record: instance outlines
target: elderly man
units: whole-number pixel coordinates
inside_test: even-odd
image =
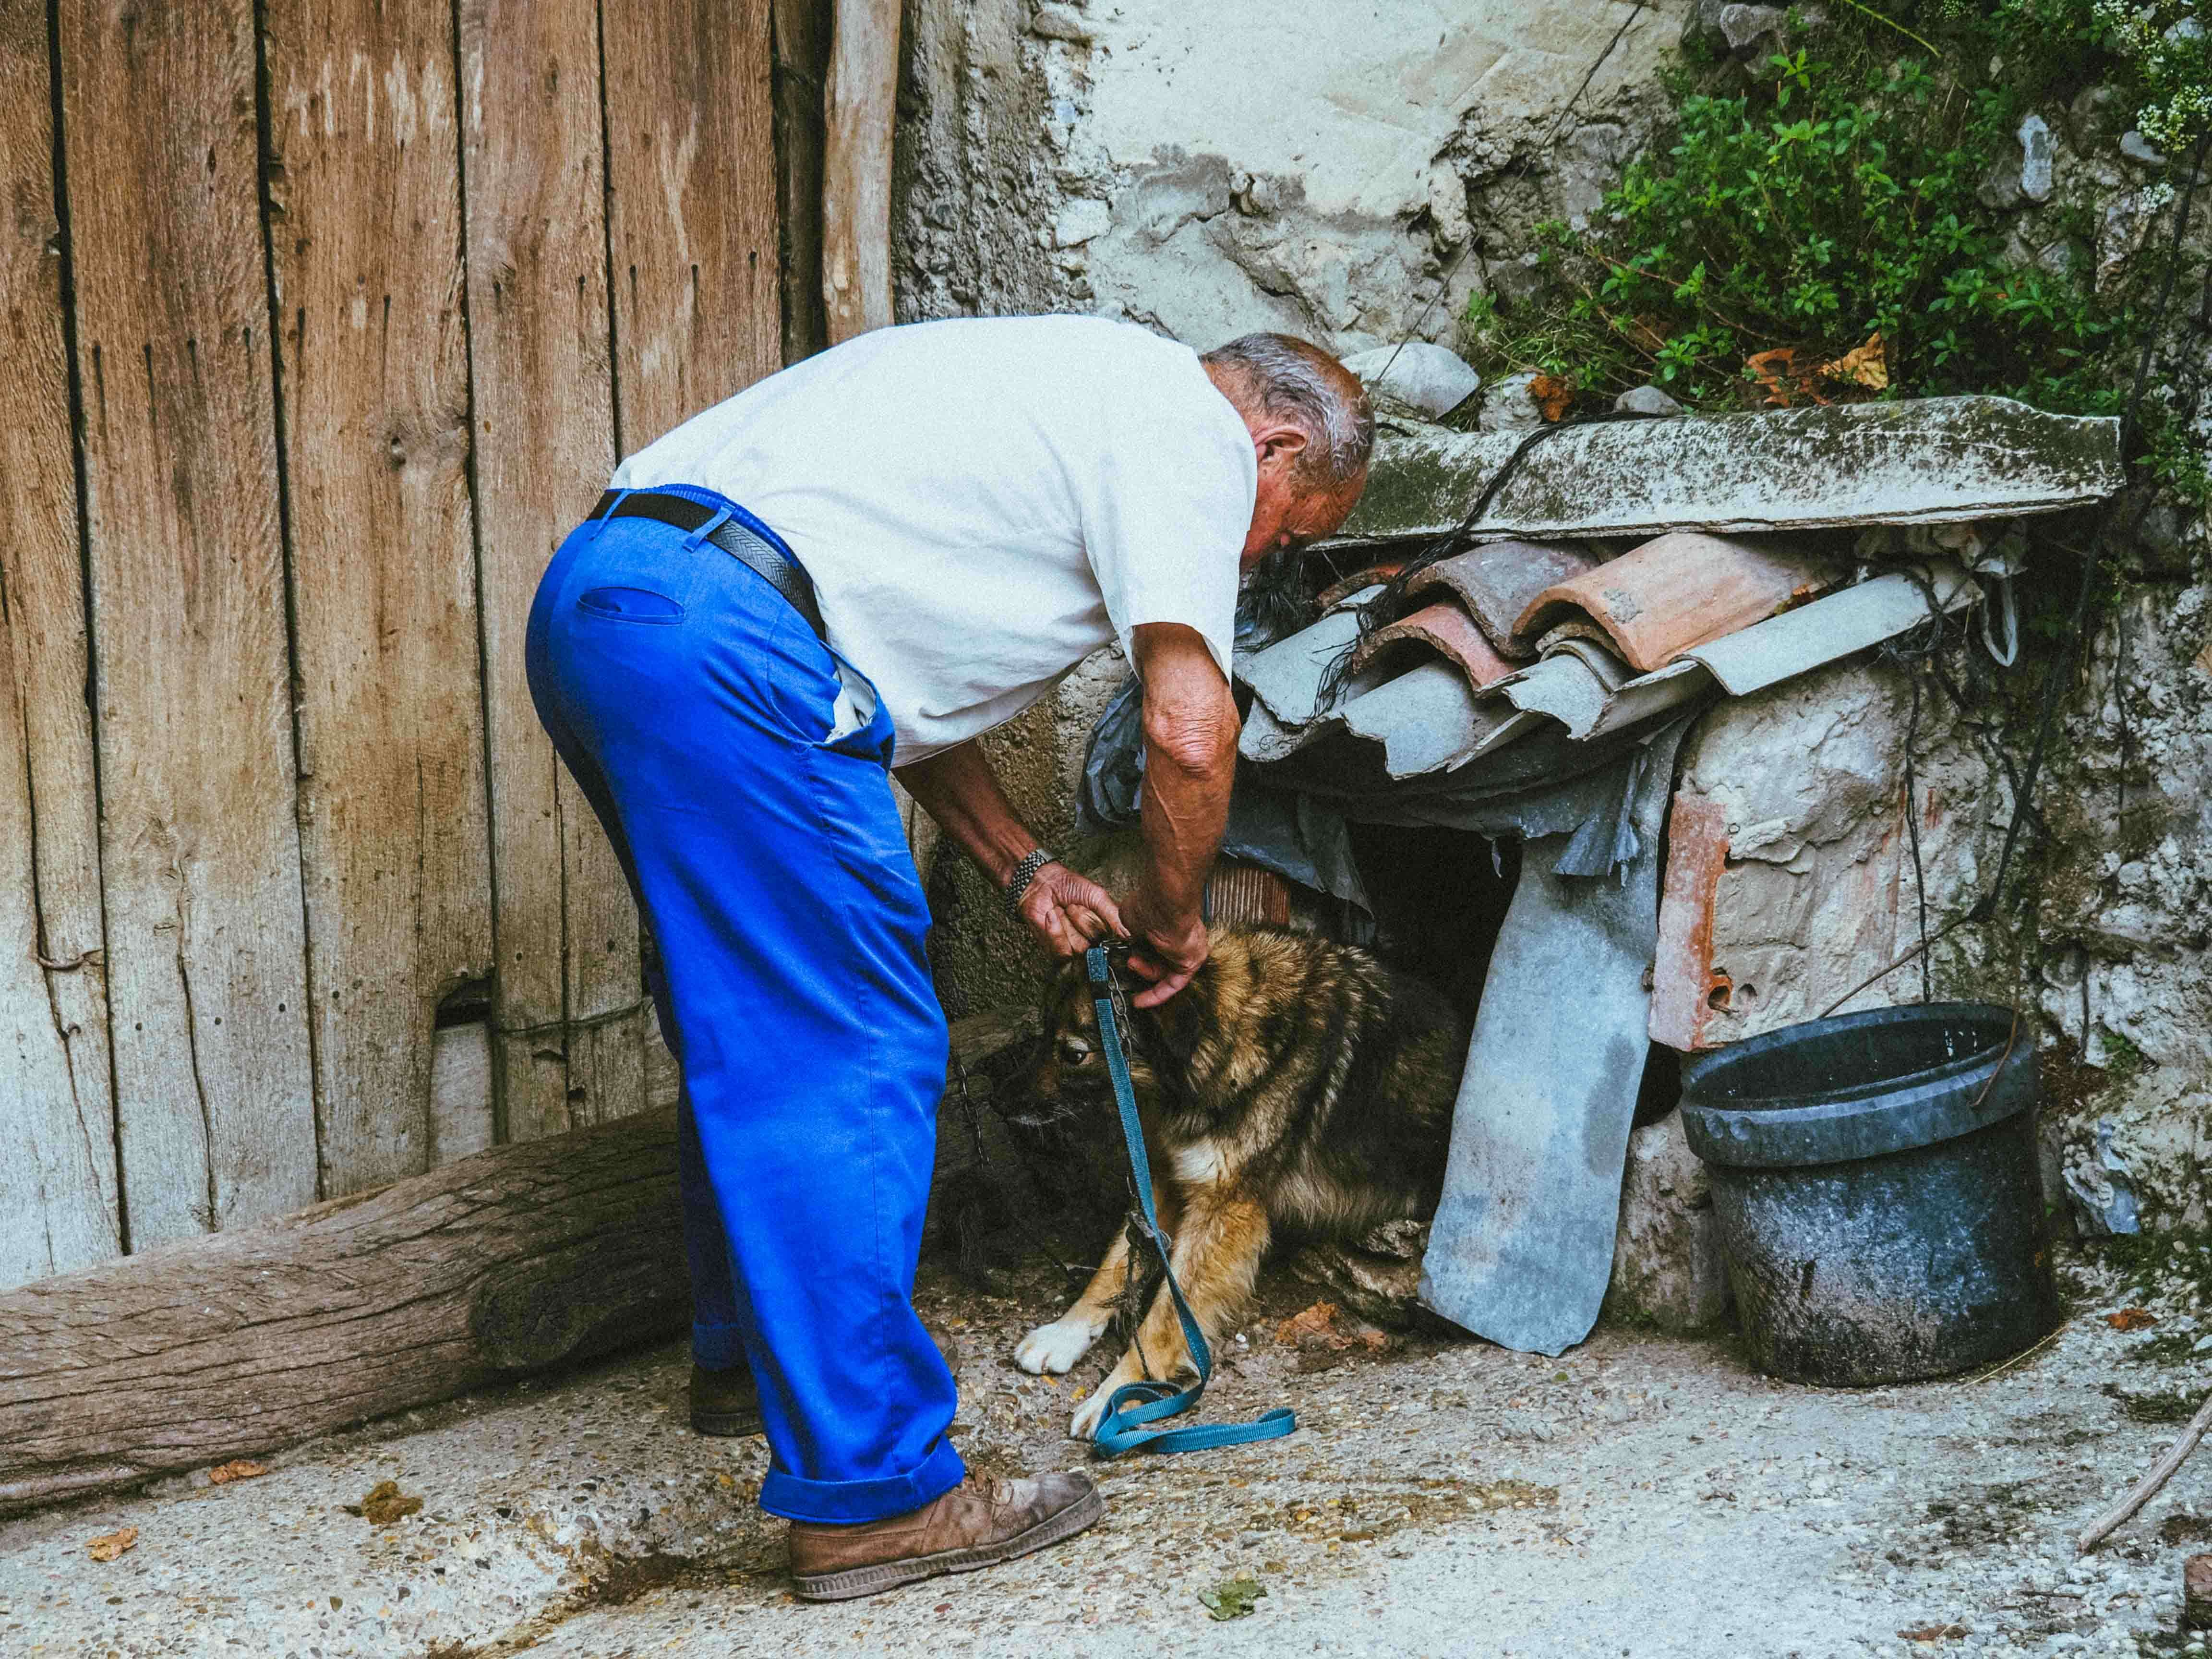
[[[805,362],[698,416],[623,463],[592,516],[562,544],[541,583],[528,629],[529,678],[540,716],[622,857],[656,949],[653,991],[684,1075],[683,1181],[694,1299],[694,1424],[709,1433],[764,1425],[772,1460],[760,1503],[790,1521],[790,1561],[802,1596],[841,1599],[1025,1553],[1082,1530],[1103,1512],[1086,1475],[971,1481],[947,1437],[956,1384],[910,1303],[947,1059],[945,1027],[923,951],[928,916],[889,785],[889,769],[1005,892],[1008,904],[1060,955],[1113,935],[1132,939],[1146,1006],[1175,994],[1206,956],[1200,898],[1225,818],[1239,725],[1228,680],[1239,571],[1340,526],[1363,488],[1373,422],[1357,380],[1312,345],[1255,334],[1201,356],[1133,325],[1065,317],[946,321],[875,331]],[[1092,651],[1118,641],[1143,681],[1145,875],[1125,903],[1053,860],[1012,811],[975,738],[1030,705]]]

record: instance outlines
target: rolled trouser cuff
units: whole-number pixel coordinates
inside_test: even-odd
[[[765,1511],[793,1521],[830,1524],[853,1524],[881,1520],[922,1508],[959,1485],[966,1477],[966,1465],[948,1441],[941,1441],[918,1468],[904,1475],[849,1482],[830,1482],[802,1479],[775,1468],[769,1471],[758,1500]]]

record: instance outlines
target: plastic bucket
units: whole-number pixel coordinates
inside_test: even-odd
[[[2040,1339],[2058,1320],[2033,1141],[2037,1079],[2032,1033],[2008,1009],[1978,1004],[1931,1004],[1843,1015],[1769,1032],[1686,1062],[1682,1111],[1689,1146],[1709,1166],[1717,1220],[1752,1361],[1766,1373],[1796,1381],[1858,1386],[1948,1375],[1998,1359]]]

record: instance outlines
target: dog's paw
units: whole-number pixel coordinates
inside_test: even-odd
[[[1071,1369],[1090,1348],[1098,1334],[1097,1329],[1085,1321],[1064,1319],[1034,1328],[1018,1345],[1014,1356],[1017,1364],[1028,1374],[1063,1374]]]
[[[1071,1421],[1069,1433],[1071,1439],[1088,1443],[1094,1440],[1109,1401],[1117,1383],[1103,1382],[1079,1406]]]

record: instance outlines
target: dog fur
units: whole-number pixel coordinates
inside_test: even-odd
[[[1257,928],[1215,930],[1208,960],[1186,989],[1160,1008],[1129,1015],[1123,1038],[1154,1176],[1155,1200],[1178,1280],[1210,1344],[1238,1321],[1275,1237],[1351,1238],[1389,1220],[1430,1215],[1437,1206],[1468,1024],[1435,989],[1387,969],[1365,951],[1308,933]],[[1046,1006],[1047,1049],[1030,1082],[1041,1103],[1098,1109],[1109,1125],[1115,1112],[1089,988],[1078,962],[1057,982]],[[1061,1318],[1032,1331],[1016,1349],[1016,1361],[1030,1373],[1065,1373],[1109,1326],[1130,1270],[1127,1232],[1115,1235],[1087,1289]],[[1172,1378],[1195,1374],[1170,1301],[1162,1286],[1121,1361],[1075,1413],[1070,1433],[1090,1440],[1115,1389],[1152,1375]]]

